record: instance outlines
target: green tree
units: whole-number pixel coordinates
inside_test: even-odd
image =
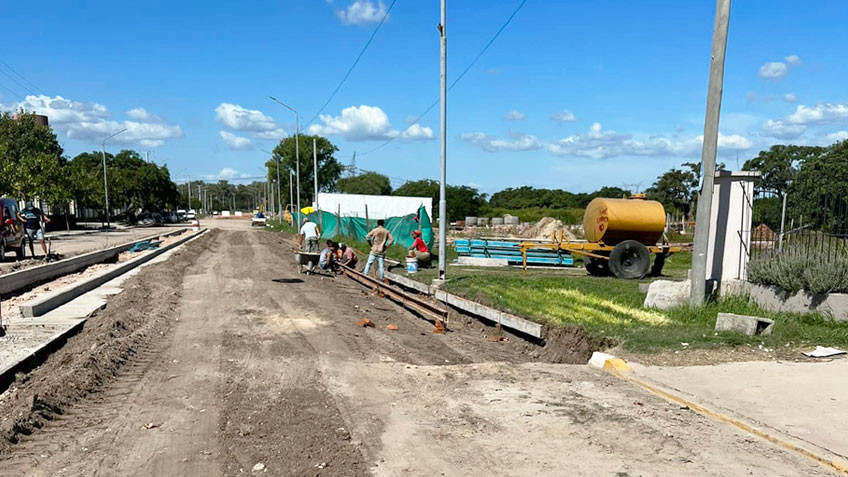
[[[631,196],[632,192],[628,190],[618,187],[612,187],[606,186],[590,194],[590,196],[592,199],[600,197],[601,198],[626,198]]]
[[[646,195],[648,199],[659,201],[665,207],[666,211],[688,215],[691,209],[693,183],[697,185],[697,179],[692,171],[685,171],[677,168],[673,168],[659,177],[651,187],[646,190]]]
[[[448,220],[463,220],[467,216],[476,216],[481,208],[486,204],[486,195],[481,193],[475,188],[467,186],[458,186],[446,185],[447,210]],[[434,215],[438,217],[437,210],[440,198],[439,181],[424,179],[423,180],[407,182],[394,191],[393,196],[431,197],[433,201]]]
[[[757,186],[759,190],[776,194],[781,199],[788,189],[799,168],[805,161],[817,158],[825,152],[827,148],[808,146],[782,145],[773,145],[769,150],[760,152],[756,157],[748,160],[744,163],[743,170],[761,172],[761,176]]]
[[[300,180],[301,194],[301,200],[308,204],[314,200],[313,172],[313,139],[317,140],[318,184],[319,191],[329,192],[334,190],[335,185],[345,167],[335,159],[334,154],[339,149],[326,138],[319,136],[306,136],[300,135],[299,140]],[[290,173],[296,173],[297,165],[295,156],[296,146],[295,137],[289,137],[282,140],[272,151],[272,158],[266,162],[269,180],[277,180],[277,166],[278,160],[281,167],[279,176],[282,187],[288,188]]]
[[[351,194],[388,195],[392,194],[392,188],[388,177],[378,173],[369,171],[359,175],[347,178],[340,178],[336,183],[335,189],[339,192]]]
[[[844,222],[844,218],[839,216],[848,205],[848,161],[848,139],[823,149],[821,153],[813,154],[807,157],[801,162],[800,167],[788,189],[788,199],[791,217],[804,217],[804,225],[832,227],[838,221]]]
[[[66,162],[56,136],[50,128],[37,122],[35,115],[21,111],[14,117],[8,112],[0,113],[0,147],[4,151],[0,163],[0,194],[11,194],[19,198],[31,199],[37,197],[54,203],[67,197],[67,185],[64,179],[63,168]]]

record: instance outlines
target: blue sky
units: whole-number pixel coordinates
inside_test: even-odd
[[[304,131],[325,134],[340,148],[337,158],[346,165],[356,150],[358,167],[387,174],[397,186],[404,180],[438,177],[439,119],[437,107],[410,129],[407,124],[439,97],[439,1],[399,0],[353,73],[319,118],[307,125],[346,72],[391,1],[347,0],[301,0],[280,2],[39,2],[37,10],[28,2],[0,2],[0,24],[6,40],[0,48],[0,102],[5,110],[21,106],[48,114],[69,156],[96,148],[111,130],[130,128],[109,145],[152,152],[151,159],[166,164],[180,177],[232,178],[263,175],[262,166],[277,138],[294,132],[294,115],[267,99],[276,96],[300,111]],[[604,185],[638,184],[643,189],[667,168],[699,159],[715,1],[528,1],[490,49],[449,94],[448,143],[448,183],[475,185],[488,194],[509,186],[529,185],[589,192]],[[730,169],[774,143],[827,144],[848,137],[848,64],[843,57],[848,45],[848,2],[822,0],[815,2],[735,1],[731,14],[721,126],[720,157]],[[448,3],[449,82],[465,68],[521,1],[467,1]],[[386,147],[367,153],[394,136]]]

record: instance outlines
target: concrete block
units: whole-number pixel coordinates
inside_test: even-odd
[[[489,267],[506,267],[510,265],[507,259],[479,258],[477,257],[460,256],[457,261],[458,265],[468,266]]]
[[[718,313],[715,328],[716,331],[733,331],[740,332],[748,336],[761,335],[770,335],[773,328],[774,321],[766,318],[726,313]]]
[[[833,293],[826,296],[823,302],[818,306],[818,310],[826,314],[835,321],[842,322],[848,321],[848,294]]]
[[[691,283],[688,279],[683,281],[657,280],[650,284],[643,306],[647,308],[655,308],[663,310],[687,304],[690,297]]]
[[[542,339],[542,325],[477,303],[440,290],[436,289],[434,295],[436,299],[456,308],[460,309],[471,314],[479,316],[513,330],[518,331],[533,337]]]

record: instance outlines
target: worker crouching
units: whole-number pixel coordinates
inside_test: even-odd
[[[408,252],[407,256],[410,258],[416,258],[420,267],[430,267],[431,257],[429,249],[426,243],[422,240],[420,231],[414,230],[411,234],[414,239],[414,241]]]

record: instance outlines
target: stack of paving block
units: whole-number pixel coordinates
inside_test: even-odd
[[[502,239],[473,238],[469,239],[456,239],[455,248],[459,255],[476,258],[505,259],[511,264],[522,264],[521,243],[528,240],[514,239]],[[527,265],[568,266],[573,266],[573,257],[566,251],[540,248],[527,250]]]

